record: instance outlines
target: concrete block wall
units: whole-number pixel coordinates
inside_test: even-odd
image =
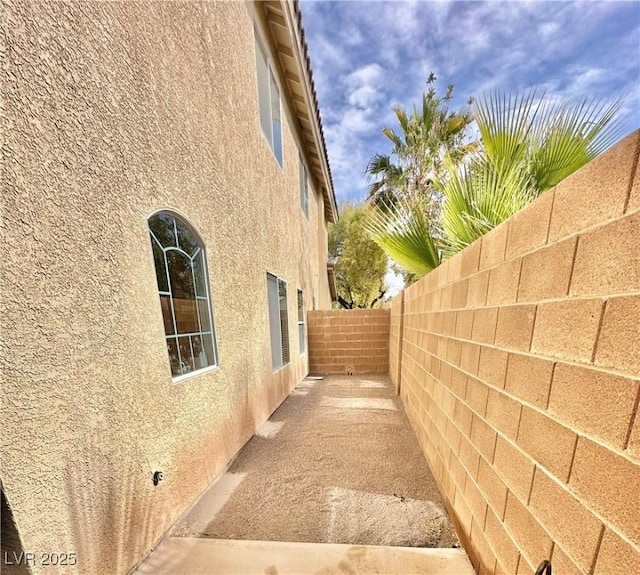
[[[309,373],[314,374],[345,374],[349,367],[353,374],[389,373],[389,347],[390,309],[358,309],[352,310],[308,311]]]
[[[640,381],[640,181],[638,168],[640,132],[635,132],[519,213],[405,291],[404,300],[391,302],[390,374],[399,385],[405,408],[478,573],[530,575],[544,558],[551,558],[555,573],[609,575],[640,573],[640,419],[638,412]]]
[[[402,338],[404,313],[404,290],[386,304],[390,310],[389,360],[389,372],[390,378],[395,387],[397,393],[399,394],[401,379],[401,374]]]

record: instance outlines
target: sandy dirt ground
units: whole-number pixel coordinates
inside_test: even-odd
[[[278,541],[432,547],[457,547],[458,542],[439,493],[400,402],[386,377],[331,376],[320,380],[307,379],[301,383],[244,448],[226,474],[213,485],[176,529],[172,536],[181,536]]]

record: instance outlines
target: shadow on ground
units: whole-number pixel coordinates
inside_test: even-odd
[[[435,482],[428,468],[401,404],[386,377],[346,377],[333,376],[318,380],[304,380],[245,447],[227,473],[203,497],[177,528],[173,536],[255,540],[423,547],[456,547],[458,543]]]

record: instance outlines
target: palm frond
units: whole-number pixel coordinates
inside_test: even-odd
[[[430,227],[423,212],[417,204],[410,205],[406,200],[393,205],[389,204],[379,207],[370,207],[365,222],[365,228],[376,243],[398,264],[408,271],[413,273],[420,277],[436,268],[442,262],[438,246],[431,234]]]

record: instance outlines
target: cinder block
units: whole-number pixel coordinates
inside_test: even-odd
[[[459,398],[464,400],[466,393],[467,375],[463,372],[457,369],[453,368],[451,373],[450,388],[453,393]]]
[[[509,220],[507,237],[506,260],[522,255],[546,244],[554,192],[550,191],[541,196],[528,206],[515,215]]]
[[[477,342],[484,343],[493,344],[496,328],[496,324],[498,316],[498,307],[486,308],[475,310],[474,315],[472,335],[473,340]]]
[[[632,541],[640,546],[640,526],[637,502],[640,491],[640,464],[629,460],[590,440],[581,436],[578,442],[569,485],[586,504],[601,515],[612,525],[618,529]]]
[[[632,424],[631,431],[627,448],[627,452],[629,456],[636,460],[640,460],[640,416],[636,413],[635,419]]]
[[[483,346],[481,349],[478,370],[478,377],[485,382],[501,389],[504,387],[508,356],[507,352],[497,349]]]
[[[522,267],[518,295],[518,302],[533,302],[564,297],[568,294],[574,255],[577,238],[574,237],[536,251],[524,257]]]
[[[471,310],[459,310],[456,315],[456,328],[455,333],[456,337],[464,339],[471,339],[472,331],[473,320],[473,316],[474,312]]]
[[[490,270],[489,281],[486,303],[487,305],[506,304],[515,303],[517,298],[522,259],[516,259],[504,262]]]
[[[484,495],[490,506],[501,520],[504,515],[504,509],[506,501],[507,492],[507,488],[505,484],[492,467],[483,457],[479,460],[478,477],[478,486]]]
[[[603,306],[603,299],[589,299],[587,300],[571,300],[539,304],[536,319],[531,350],[536,353],[548,356],[561,358],[583,363],[590,363],[591,361]]]
[[[438,337],[437,346],[437,356],[442,359],[446,358],[446,354],[447,346],[448,339],[445,337]]]
[[[451,309],[453,289],[452,285],[448,285],[443,287],[439,290],[439,309],[443,310],[447,310]]]
[[[553,381],[549,404],[549,412],[555,414],[557,418],[590,435],[595,436],[612,446],[622,450],[624,448],[640,385],[640,381],[613,375],[590,368],[585,368],[559,363],[554,372]]]
[[[485,533],[487,538],[494,550],[497,558],[506,573],[510,575],[516,573],[519,555],[519,550],[511,537],[504,527],[501,521],[501,517],[496,515],[490,508],[487,513],[487,517],[485,523]],[[506,500],[506,489],[505,491],[505,502]]]
[[[483,417],[486,412],[486,408],[489,389],[487,385],[481,381],[473,377],[469,376],[467,380],[465,399],[465,403],[478,414]]]
[[[453,339],[449,339],[447,349],[447,355],[446,357],[447,361],[453,365],[459,365],[460,361],[461,349],[461,342]]]
[[[640,212],[629,216],[586,233],[580,237],[575,262],[570,291],[571,295],[608,295],[639,290],[640,283]]]
[[[479,270],[488,269],[504,261],[504,257],[507,237],[508,225],[508,221],[499,225],[481,238],[481,248]]]
[[[551,561],[554,573],[560,573],[563,575],[584,575],[589,572],[578,568],[575,564],[564,552],[558,543],[556,542],[554,546],[553,552],[551,557]]]
[[[635,574],[640,573],[640,553],[631,546],[610,529],[606,529],[603,538],[594,571],[594,575],[631,574]]]
[[[549,243],[555,242],[559,238],[568,236],[612,219],[623,214],[628,194],[631,184],[640,131],[636,131],[603,154],[590,162],[572,175],[566,178],[556,186],[549,233]]]
[[[532,566],[530,562],[525,554],[521,554],[516,575],[534,575],[536,568]]]
[[[461,435],[460,446],[460,460],[469,475],[475,479],[477,478],[480,455],[474,445],[463,435]]]
[[[458,489],[456,489],[454,501],[454,510],[460,526],[467,537],[470,535],[472,517],[472,513],[466,501],[462,492]]]
[[[449,419],[447,421],[445,433],[445,438],[449,446],[455,455],[459,455],[460,432],[453,422],[453,413],[455,405],[455,397],[452,402],[452,407],[447,406],[445,410]],[[448,412],[450,408],[451,413]]]
[[[447,260],[449,265],[448,266],[448,270],[447,283],[453,283],[458,281],[462,277],[461,273],[462,265],[462,252],[458,252]]]
[[[570,468],[576,441],[576,436],[574,432],[548,417],[526,406],[523,406],[517,438],[517,444],[531,457],[537,461],[563,482],[568,481]]]
[[[489,393],[487,402],[486,419],[493,427],[514,441],[517,434],[522,405],[500,392],[492,389]]]
[[[538,520],[557,543],[561,545],[575,563],[585,572],[589,571],[594,561],[602,529],[602,523],[578,500],[564,487],[560,485],[539,468],[535,472],[529,506]]]
[[[467,476],[467,472],[458,458],[453,454],[450,459],[449,466],[449,473],[454,483],[458,489],[463,489],[466,476]]]
[[[499,312],[495,337],[495,345],[509,350],[528,351],[530,347],[531,339],[536,313],[536,305],[522,305],[520,306],[501,307]]]
[[[443,332],[445,335],[449,335],[453,336],[455,334],[456,320],[456,311],[450,311],[445,313],[444,312],[443,323]]]
[[[640,370],[640,296],[611,298],[607,303],[600,333],[598,340],[594,364],[607,367],[638,377]]]
[[[474,413],[473,417],[470,437],[473,444],[487,461],[491,463],[493,462],[497,435],[497,432],[483,419]]]
[[[478,271],[481,247],[481,240],[477,240],[461,252],[462,256],[462,263],[460,271],[460,277],[465,278]]]
[[[467,278],[459,281],[452,285],[451,306],[452,308],[457,309],[464,308],[467,302],[468,286],[468,282]]]
[[[464,489],[464,495],[470,509],[474,518],[478,523],[479,525],[484,526],[487,508],[487,502],[483,495],[478,488],[475,482],[471,477],[467,477]]]
[[[475,515],[472,522],[471,534],[470,557],[478,575],[494,575],[496,559],[492,549],[488,543],[484,533],[484,523],[479,521]]]
[[[523,505],[512,493],[508,493],[504,523],[509,531],[513,536],[516,542],[521,548],[527,556],[535,562],[550,556],[552,547],[552,540],[535,518],[530,510]]]
[[[483,271],[470,276],[469,280],[467,298],[467,306],[475,308],[475,307],[484,306],[486,303],[487,292],[489,280],[490,271]]]
[[[463,342],[461,346],[460,366],[464,371],[477,376],[480,352],[480,346],[471,343]]]
[[[533,477],[534,469],[534,463],[527,457],[515,446],[502,437],[498,436],[496,445],[494,461],[494,468],[502,478],[509,489],[522,501],[527,502]]]
[[[505,390],[525,401],[533,404],[543,409],[547,406],[554,362],[531,356],[509,353],[505,385]]]

